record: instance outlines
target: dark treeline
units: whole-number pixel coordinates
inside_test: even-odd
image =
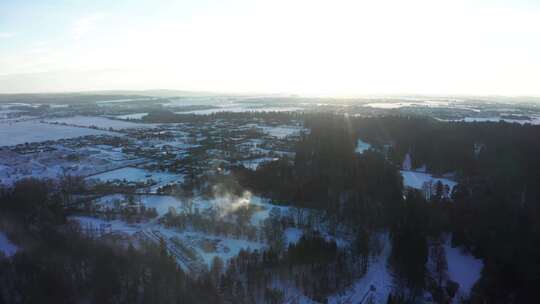
[[[453,204],[437,214],[439,223],[446,226],[447,231],[453,232],[454,245],[463,245],[484,260],[483,274],[472,297],[473,301],[493,303],[532,303],[538,301],[538,290],[540,280],[540,126],[499,123],[447,123],[426,119],[392,118],[363,119],[356,122],[355,128],[362,139],[379,144],[393,143],[389,155],[395,163],[400,163],[407,152],[411,154],[414,168],[426,165],[428,170],[435,173],[456,172],[459,184],[453,191]]]
[[[271,248],[262,252],[255,251],[251,252],[242,250],[238,256],[229,261],[228,266],[220,277],[217,267],[221,262],[214,260],[211,272],[222,293],[228,298],[236,298],[239,303],[255,303],[257,299],[262,299],[264,303],[286,303],[291,302],[290,296],[283,293],[282,289],[287,286],[292,286],[310,298],[321,303],[327,302],[327,297],[350,285],[354,279],[360,276],[364,270],[357,264],[351,264],[351,253],[337,247],[335,241],[328,241],[316,234],[305,235],[295,244],[291,244],[283,253]],[[272,288],[274,282],[280,282],[281,286]]]
[[[175,113],[168,110],[156,110],[141,118],[143,122],[154,123],[204,123],[216,121],[217,119],[221,119],[229,121],[240,120],[247,120],[260,119],[277,123],[287,123],[296,118],[303,118],[303,113],[287,112],[218,112],[205,115],[185,113]]]
[[[383,118],[366,118],[353,120],[353,127],[356,136],[370,143],[380,146],[387,144],[392,144],[390,156],[396,161],[403,160],[405,154],[411,152],[413,167],[420,167],[425,165],[430,172],[440,174],[450,172],[456,172],[464,176],[480,175],[500,178],[504,176],[525,181],[529,178],[538,177],[533,174],[540,168],[540,160],[537,156],[540,152],[540,143],[539,139],[540,126],[500,122],[471,123],[457,122],[442,122],[427,118],[381,117]]]
[[[305,136],[297,145],[295,160],[284,159],[264,164],[256,171],[238,169],[235,173],[242,184],[255,192],[273,199],[278,203],[290,204],[294,202],[295,206],[326,210],[331,217],[337,219],[352,220],[356,223],[370,223],[373,227],[380,226],[393,218],[395,208],[402,199],[403,188],[401,178],[396,166],[386,161],[384,155],[370,151],[361,155],[354,152],[356,139],[351,125],[346,123],[342,116],[324,116],[305,122],[310,129],[310,134]]]
[[[187,277],[164,247],[142,242],[136,250],[130,243],[127,247],[111,239],[105,240],[97,240],[81,233],[78,223],[67,222],[59,189],[52,183],[29,179],[17,183],[13,189],[1,191],[0,198],[1,230],[5,232],[23,248],[10,259],[0,259],[0,303],[221,303],[221,298],[208,278],[197,280]]]

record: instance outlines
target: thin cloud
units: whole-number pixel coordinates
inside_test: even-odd
[[[100,14],[95,14],[83,17],[76,20],[71,30],[71,32],[73,35],[75,39],[80,39],[86,35],[94,30],[97,26],[98,21],[104,17]]]
[[[15,36],[16,36],[16,34],[12,32],[0,32],[0,39],[4,39],[11,38]]]

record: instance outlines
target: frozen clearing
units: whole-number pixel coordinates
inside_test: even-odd
[[[14,255],[19,249],[17,246],[10,242],[6,235],[2,232],[0,232],[0,252],[2,252],[6,257],[10,257]]]
[[[5,146],[36,142],[73,138],[91,135],[121,135],[113,132],[92,129],[58,125],[43,123],[33,120],[31,121],[24,121],[12,123],[4,123],[0,124],[0,146]]]
[[[451,280],[460,284],[457,297],[461,296],[467,298],[470,294],[471,289],[481,276],[481,271],[483,267],[483,260],[477,259],[468,253],[464,253],[461,248],[450,246],[450,242],[444,245],[448,267],[448,275]]]
[[[413,188],[418,189],[422,189],[423,184],[430,181],[434,184],[440,181],[444,185],[448,185],[451,193],[453,189],[457,184],[455,181],[450,180],[446,178],[434,178],[431,174],[420,172],[410,171],[404,170],[400,170],[403,177],[404,186]]]
[[[107,129],[111,128],[115,130],[134,128],[150,128],[154,126],[150,124],[144,124],[131,122],[120,120],[109,119],[104,117],[94,116],[72,116],[74,117],[59,118],[49,119],[45,121],[49,122],[54,123],[64,124],[83,127],[96,127],[102,129]]]
[[[355,151],[356,152],[361,154],[367,150],[368,150],[372,147],[371,146],[370,144],[365,142],[360,139],[357,140],[357,145]]]

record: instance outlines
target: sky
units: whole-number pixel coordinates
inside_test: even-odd
[[[92,0],[44,0],[28,1],[0,0],[0,93],[80,91],[99,90],[171,89],[224,92],[288,93],[309,96],[325,96],[348,97],[372,94],[452,94],[530,96],[540,96],[540,0],[455,0],[449,1],[427,0],[326,1],[310,0],[195,0],[191,1],[153,0]]]

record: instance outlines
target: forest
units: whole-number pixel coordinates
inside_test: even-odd
[[[399,295],[393,298],[408,301],[419,291],[426,287],[425,266],[428,255],[428,241],[440,238],[443,233],[451,233],[453,245],[465,245],[476,257],[483,258],[485,265],[481,279],[475,287],[470,301],[474,303],[535,303],[538,299],[537,289],[540,285],[540,215],[539,211],[540,177],[540,126],[503,123],[447,123],[428,118],[406,117],[358,118],[328,114],[316,114],[305,117],[305,122],[311,132],[298,144],[296,158],[269,163],[255,171],[239,169],[236,173],[242,184],[257,193],[271,197],[278,203],[322,209],[332,223],[345,223],[360,235],[369,235],[380,229],[390,229],[393,248],[391,265],[397,278],[412,292],[409,296]],[[428,171],[436,174],[454,172],[458,182],[449,200],[436,195],[426,198],[416,191],[404,189],[398,170],[408,152],[412,157],[414,167],[426,166]],[[360,155],[354,153],[354,146],[358,137],[372,144],[375,148]]]

